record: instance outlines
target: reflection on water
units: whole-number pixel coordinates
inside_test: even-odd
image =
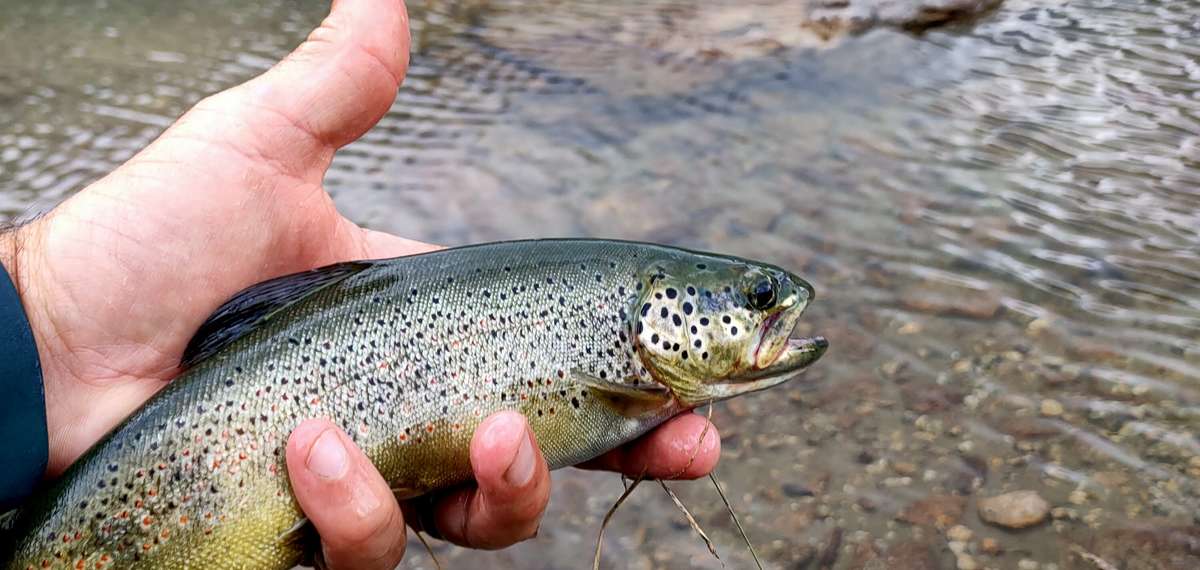
[[[1200,214],[1200,24],[1197,1],[1010,2],[966,25],[912,35],[880,29],[821,48],[818,37],[791,24],[803,16],[780,2],[682,4],[662,2],[475,2],[413,5],[416,47],[411,73],[392,111],[379,126],[339,155],[326,181],[342,209],[357,221],[415,238],[452,244],[538,235],[592,235],[655,240],[764,258],[795,268],[816,284],[819,296],[804,327],[828,335],[834,347],[805,383],[717,408],[727,448],[719,474],[765,558],[778,567],[1200,568]],[[212,1],[167,9],[155,3],[4,2],[0,24],[0,213],[11,216],[48,207],[130,156],[196,99],[261,71],[301,40],[325,9],[318,3]],[[576,568],[588,556],[602,515],[621,487],[611,475],[560,473],[549,519],[537,540],[497,554],[441,548],[451,567]],[[608,529],[604,559],[608,568],[718,567],[664,495],[644,486]],[[1036,491],[1051,506],[1047,521],[1020,533],[980,521],[979,500],[1018,490]],[[675,485],[732,568],[750,563],[712,490],[698,483]],[[415,548],[409,566],[429,566]]]

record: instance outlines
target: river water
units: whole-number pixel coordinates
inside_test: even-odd
[[[848,35],[836,19],[861,5],[853,2],[814,7],[795,2],[478,1],[413,3],[413,68],[390,113],[366,137],[339,153],[325,183],[342,210],[360,224],[446,245],[536,236],[596,236],[658,241],[761,258],[795,269],[814,283],[819,294],[800,332],[828,335],[833,347],[802,383],[717,406],[714,415],[726,438],[719,478],[768,567],[785,568],[1200,569],[1200,84],[1200,1],[1010,0],[989,12],[926,30],[858,20]],[[130,157],[197,99],[261,72],[302,40],[327,7],[317,2],[199,0],[185,4],[0,0],[0,219],[41,212]],[[614,475],[563,471],[539,538],[497,554],[435,546],[450,568],[579,568],[588,566],[600,520],[623,487]],[[616,515],[605,537],[605,568],[720,568],[660,488],[646,484]],[[753,564],[711,487],[700,482],[674,484],[732,569]],[[979,501],[1012,491],[1034,491],[1052,508],[1047,520],[1020,532],[981,520]],[[414,540],[406,568],[432,567]]]

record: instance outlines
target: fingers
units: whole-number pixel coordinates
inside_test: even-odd
[[[693,479],[705,476],[715,468],[720,454],[720,440],[718,431],[705,417],[689,413],[675,417],[639,439],[579,466],[585,469],[609,470],[622,473],[631,478],[643,475],[648,478],[663,479]]]
[[[549,501],[550,480],[548,467],[524,417],[518,413],[509,411],[494,414],[482,423],[476,431],[471,444],[471,463],[477,485],[454,491],[437,501],[433,517],[437,532],[445,539],[460,545],[483,549],[499,549],[530,538],[536,534],[543,513]]]
[[[287,448],[287,465],[294,492],[301,507],[320,535],[325,562],[333,570],[355,569],[372,570],[391,570],[398,565],[405,551],[406,537],[403,516],[390,488],[366,457],[341,430],[326,420],[308,420],[292,431]]]

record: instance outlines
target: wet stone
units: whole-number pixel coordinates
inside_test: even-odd
[[[939,528],[948,528],[956,524],[960,521],[965,510],[967,501],[965,497],[954,495],[934,495],[915,502],[911,504],[899,513],[896,518],[901,521],[920,526],[929,526]]]
[[[1200,526],[1183,526],[1164,522],[1160,524],[1148,522],[1098,533],[1090,532],[1080,537],[1079,541],[1065,549],[1062,567],[1067,570],[1086,570],[1109,567],[1125,570],[1194,570],[1200,567]]]
[[[783,494],[788,497],[797,498],[814,496],[815,493],[805,485],[794,483],[785,483],[782,487]]]
[[[984,521],[1004,527],[1016,529],[1025,528],[1038,524],[1045,520],[1050,511],[1050,504],[1034,491],[1024,490],[1007,493],[994,497],[978,499],[978,507],[979,515]]]
[[[924,414],[946,410],[961,404],[965,395],[956,390],[930,383],[912,383],[901,386],[901,396],[906,408],[915,412]]]
[[[860,543],[856,547],[847,569],[856,570],[924,570],[942,567],[929,544],[911,540],[894,544],[881,553],[869,542]]]
[[[999,296],[989,291],[959,290],[952,292],[935,291],[914,287],[901,293],[899,299],[901,306],[908,310],[941,316],[962,317],[974,319],[992,319],[1000,313],[1003,307]]]

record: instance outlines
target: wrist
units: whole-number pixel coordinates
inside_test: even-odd
[[[45,420],[49,441],[49,460],[46,470],[47,475],[54,475],[64,470],[62,442],[54,425],[55,412],[54,403],[56,388],[54,384],[58,362],[52,344],[56,338],[51,332],[49,315],[44,293],[38,284],[37,276],[40,270],[38,258],[39,244],[43,221],[37,221],[0,231],[0,265],[8,274],[17,293],[35,345],[40,366],[45,412]]]
[[[0,464],[5,466],[0,475],[0,511],[20,502],[36,488],[45,474],[49,460],[49,446],[45,391],[39,349],[22,293],[20,242],[21,237],[15,229],[0,233],[0,389],[5,394],[0,406],[0,438],[6,443],[0,450]]]

